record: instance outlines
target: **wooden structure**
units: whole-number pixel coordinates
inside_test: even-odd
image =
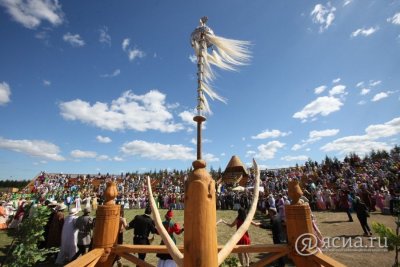
[[[245,186],[249,175],[244,165],[238,156],[234,155],[235,156],[232,156],[226,167],[222,176],[222,182],[226,184]]]
[[[313,234],[310,207],[306,205],[298,204],[298,199],[286,208],[287,223],[288,245],[260,245],[238,246],[237,243],[248,229],[255,214],[258,202],[260,178],[260,171],[255,161],[253,161],[256,176],[252,203],[246,219],[235,233],[224,246],[218,246],[216,226],[216,200],[215,183],[206,169],[206,162],[202,160],[201,135],[202,124],[206,119],[202,114],[202,109],[207,106],[203,91],[210,93],[210,88],[205,86],[202,76],[210,73],[205,62],[207,55],[207,48],[211,47],[216,37],[210,28],[205,25],[207,18],[203,17],[199,25],[192,34],[192,44],[195,49],[198,61],[198,107],[198,114],[193,118],[197,123],[197,159],[192,163],[194,170],[190,175],[185,185],[185,199],[184,220],[185,234],[183,247],[176,246],[162,224],[160,216],[153,197],[151,182],[149,176],[147,182],[150,201],[156,226],[165,246],[155,245],[115,245],[117,236],[119,210],[112,200],[117,194],[115,184],[108,184],[106,189],[107,199],[105,205],[98,208],[97,215],[101,219],[96,224],[94,234],[94,249],[75,261],[67,265],[68,267],[99,266],[107,267],[112,265],[115,255],[118,255],[140,266],[149,267],[154,266],[139,259],[130,253],[169,253],[178,266],[195,267],[218,267],[232,253],[242,253],[247,252],[268,253],[267,257],[256,262],[252,266],[264,266],[282,257],[288,255],[299,267],[320,266],[332,266],[339,267],[343,265],[324,255],[311,251],[298,250],[297,243],[305,234]],[[231,63],[236,62],[240,63],[240,59],[246,58],[243,47],[244,42],[236,41],[229,43],[229,51],[223,51],[222,55],[228,55]],[[226,168],[233,172],[240,172],[244,175],[248,175],[246,170],[238,157],[234,156]],[[300,191],[296,191],[292,195],[299,198]],[[293,184],[291,191],[299,184]],[[232,49],[237,51],[230,55]],[[227,40],[219,38],[220,42]],[[235,59],[235,54],[240,56]],[[235,47],[239,43],[243,44]],[[316,245],[313,241],[311,245]]]
[[[146,267],[153,267],[155,266],[141,260],[131,253],[171,253],[171,249],[164,245],[116,245],[119,222],[119,206],[109,201],[111,197],[107,197],[108,204],[98,207],[96,218],[96,224],[93,237],[94,243],[93,249],[88,253],[65,266],[68,267],[81,267],[98,266],[111,267],[116,254],[135,264]],[[271,244],[261,244],[245,246],[233,244],[232,250],[228,253],[269,253],[266,257],[252,264],[253,267],[261,267],[271,263],[281,257],[288,256],[298,267],[342,267],[344,265],[325,255],[316,251],[306,251],[310,255],[305,256],[299,254],[296,248],[296,243],[299,243],[298,239],[305,234],[313,234],[311,215],[311,211],[308,205],[296,204],[286,206],[287,228],[288,244],[273,245]],[[209,231],[197,223],[188,221],[186,216],[194,216],[193,212],[185,216],[185,234],[184,245],[176,248],[184,257],[178,266],[206,266],[210,261],[213,261],[212,265],[207,265],[217,267],[218,250],[220,254],[224,247],[217,244],[217,239],[214,232],[210,231],[215,236],[206,236],[202,230]],[[205,171],[201,162],[195,161],[194,164],[197,171],[191,178],[199,183],[198,179],[202,179]],[[215,214],[215,206],[214,209],[214,216],[212,213],[207,215],[208,224],[210,228],[215,227]],[[196,238],[201,241],[197,245],[192,243],[190,238],[196,240]],[[204,187],[201,192],[203,194],[208,194],[208,187]],[[207,253],[213,254],[211,260],[205,254]],[[107,187],[112,187],[116,184],[109,183]],[[198,198],[188,198],[199,201]],[[188,206],[186,206],[184,211],[188,210]],[[198,186],[204,186],[201,182]],[[189,229],[194,226],[197,229]],[[208,251],[207,246],[212,247]],[[108,190],[108,192],[113,192],[113,190]],[[199,251],[201,247],[204,251]]]

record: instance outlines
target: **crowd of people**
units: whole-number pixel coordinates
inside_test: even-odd
[[[285,206],[291,202],[288,193],[288,182],[294,179],[298,180],[304,193],[303,200],[308,203],[313,211],[347,212],[349,221],[353,221],[352,212],[356,213],[365,235],[371,235],[366,218],[369,211],[379,211],[385,214],[392,214],[397,211],[398,194],[400,190],[400,148],[396,146],[390,153],[383,152],[373,153],[363,159],[354,154],[347,156],[343,161],[327,158],[320,164],[309,160],[304,166],[262,171],[258,204],[258,210],[264,213],[268,211],[276,214],[283,226],[285,222]],[[38,205],[46,205],[53,210],[47,228],[60,233],[59,240],[47,240],[45,246],[58,246],[62,248],[56,262],[60,264],[73,259],[86,252],[90,243],[89,237],[95,221],[88,214],[104,202],[103,195],[108,181],[115,181],[118,191],[116,202],[124,209],[145,209],[149,205],[146,175],[131,174],[111,175],[79,175],[53,174],[42,172],[27,188],[17,193],[0,193],[0,229],[16,228],[25,216],[32,216],[34,207]],[[188,176],[188,172],[172,173],[164,173],[160,176],[151,178],[152,188],[158,208],[170,210],[184,209],[184,185]],[[238,185],[224,183],[223,173],[214,173],[217,186],[216,205],[217,209],[247,210],[253,201],[254,176],[250,170],[242,190],[236,191],[231,190]],[[73,244],[63,244],[64,236],[74,236]],[[76,216],[82,209],[84,218]],[[177,235],[180,231],[174,231]]]

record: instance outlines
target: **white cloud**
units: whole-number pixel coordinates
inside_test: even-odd
[[[107,137],[104,137],[100,135],[96,136],[97,141],[101,143],[110,143],[112,142],[111,138]]]
[[[256,153],[254,157],[258,159],[263,160],[273,159],[278,149],[284,147],[285,143],[282,143],[278,141],[271,141],[266,144],[263,144],[257,147],[258,151]],[[249,152],[248,150],[247,154],[251,154]]]
[[[335,18],[334,12],[337,11],[335,7],[331,6],[330,2],[328,2],[326,7],[325,5],[319,4],[315,5],[314,9],[313,10],[310,14],[312,18],[313,22],[320,25],[320,30],[319,30],[321,33],[330,27]]]
[[[108,27],[106,27],[104,26],[103,28],[99,29],[99,34],[100,32],[99,38],[99,42],[102,43],[109,44],[107,45],[111,46],[111,37],[108,33]]]
[[[105,160],[111,161],[112,160],[109,156],[105,155],[99,155],[96,159],[96,161],[107,161]]]
[[[224,153],[222,153],[219,155],[223,157],[227,154],[223,152]]]
[[[370,80],[369,83],[370,86],[373,87],[378,85],[382,83],[381,82],[380,80],[374,81],[376,80]]]
[[[1,82],[0,85],[0,105],[4,105],[10,102],[10,98],[11,92],[10,86],[5,82]]]
[[[373,141],[369,140],[363,136],[349,136],[342,138],[338,139],[321,147],[321,151],[322,150],[326,152],[338,151],[342,154],[354,153],[363,155],[369,153],[372,149],[377,150],[389,150],[391,147],[386,144],[382,142]]]
[[[388,97],[389,95],[389,94],[385,92],[381,92],[377,94],[372,98],[372,100],[370,101],[375,102],[381,100]]]
[[[308,160],[308,156],[302,155],[298,155],[300,156],[287,156],[281,157],[281,160],[288,161],[306,161]]]
[[[49,44],[50,35],[49,35],[48,31],[45,30],[45,31],[36,32],[34,36],[36,36],[34,37],[40,40],[42,40],[47,44]]]
[[[17,140],[5,139],[0,136],[0,148],[10,150],[17,152],[26,154],[31,156],[43,158],[48,160],[61,161],[66,160],[60,154],[59,156],[60,151],[59,147],[51,143],[41,140]]]
[[[335,151],[339,151],[340,154],[347,154],[351,152],[354,152],[358,154],[364,154],[369,153],[372,149],[377,150],[390,150],[391,146],[383,142],[375,141],[380,138],[384,138],[394,136],[400,134],[400,116],[385,123],[381,124],[372,125],[368,126],[365,130],[366,134],[357,136],[349,136],[337,139],[321,147],[321,151],[322,150],[326,152]]]
[[[104,74],[100,75],[100,77],[105,78],[112,78],[117,76],[120,75],[121,72],[120,69],[118,69],[114,70],[111,74]]]
[[[369,93],[370,91],[370,89],[366,88],[364,88],[362,89],[360,94],[363,95],[365,95]]]
[[[343,7],[344,7],[348,5],[353,1],[351,0],[346,0],[345,2],[344,0]]]
[[[319,130],[321,131],[314,130],[310,132],[309,133],[309,138],[306,140],[302,140],[302,143],[300,144],[295,144],[291,149],[291,150],[296,151],[308,145],[316,142],[320,140],[325,137],[328,137],[337,135],[339,132],[339,130],[337,129],[328,129],[324,130]]]
[[[81,47],[85,45],[84,39],[83,41],[81,37],[79,34],[72,34],[68,32],[69,33],[64,34],[63,39],[63,40],[71,45],[71,46],[76,47]]]
[[[214,155],[209,153],[205,153],[207,154],[204,154],[202,158],[207,162],[218,162],[220,159]]]
[[[333,80],[332,83],[337,83],[341,81],[341,78],[337,78]]]
[[[255,151],[251,150],[250,150],[246,152],[246,157],[252,157],[257,153]]]
[[[125,38],[122,43],[122,48],[127,54],[130,61],[133,61],[138,58],[142,58],[145,57],[146,54],[144,52],[137,48],[131,48],[130,45],[130,40],[129,38]]]
[[[340,99],[330,96],[326,96],[322,97],[319,97],[315,100],[305,106],[301,111],[297,112],[293,115],[293,118],[296,118],[306,120],[306,119],[314,117],[318,115],[326,116],[333,112],[339,111],[341,107],[343,104]]]
[[[70,153],[71,156],[75,158],[94,158],[98,155],[96,154],[98,153],[91,151],[75,150],[72,150]]]
[[[316,94],[320,94],[326,90],[327,88],[327,86],[323,85],[321,86],[320,86],[314,89],[314,93]]]
[[[128,55],[128,57],[130,61],[134,61],[137,58],[143,58],[145,55],[146,54],[142,51],[138,49],[134,48],[134,49],[129,50]]]
[[[365,105],[366,103],[366,101],[362,100],[357,103],[359,105]]]
[[[152,143],[140,140],[135,140],[130,142],[124,143],[120,150],[127,155],[139,156],[143,158],[148,158],[154,160],[194,160],[196,157],[193,152],[193,148],[180,145],[172,145],[168,144]]]
[[[305,146],[305,144],[301,145],[300,144],[296,144],[292,146],[291,150],[296,151],[300,149]]]
[[[290,132],[282,132],[279,130],[275,130],[270,131],[267,129],[260,133],[255,136],[251,136],[252,139],[263,139],[272,138],[283,137],[288,135],[292,133]]]
[[[342,85],[338,85],[334,86],[329,92],[330,97],[331,96],[336,95],[340,95],[345,94],[345,92],[346,86]]]
[[[397,13],[392,17],[387,19],[387,22],[389,22],[396,25],[400,25],[400,12],[398,13]]]
[[[322,130],[320,131],[314,130],[309,133],[309,139],[305,142],[309,143],[317,141],[323,138],[324,137],[328,137],[337,135],[339,133],[339,129],[325,129],[327,130]]]
[[[129,38],[125,38],[122,43],[122,47],[123,51],[126,51],[130,43],[130,39]]]
[[[400,134],[400,117],[399,117],[383,124],[371,125],[367,127],[365,131],[366,131],[367,136],[368,136],[373,139],[378,139],[378,138],[394,136],[395,135]]]
[[[362,28],[358,29],[355,31],[351,33],[351,37],[356,37],[360,35],[364,36],[366,37],[371,35],[377,31],[378,29],[379,31],[379,27],[371,27],[367,29],[366,28]]]
[[[197,63],[197,56],[193,54],[191,55],[189,55],[189,60],[193,63],[195,63],[193,64]]]
[[[5,7],[7,11],[12,17],[15,21],[21,24],[25,27],[31,29],[37,28],[43,21],[47,21],[54,26],[62,24],[64,15],[61,9],[61,5],[59,4],[58,0],[31,0],[27,1],[23,0],[0,0],[0,5]]]
[[[48,86],[52,85],[51,84],[51,81],[47,80],[43,80],[43,85]]]
[[[166,107],[165,99],[166,95],[156,90],[152,90],[143,95],[136,95],[129,91],[124,92],[118,99],[114,100],[110,104],[98,102],[92,105],[88,102],[78,99],[67,102],[62,102],[59,106],[62,117],[67,120],[76,120],[104,129],[113,131],[120,130],[131,129],[139,131],[156,130],[163,132],[175,132],[183,129],[183,125],[174,123],[173,116]]]
[[[358,83],[357,83],[356,87],[362,87],[364,84],[364,82],[362,81]]]
[[[116,156],[112,159],[115,161],[123,161],[123,158]]]

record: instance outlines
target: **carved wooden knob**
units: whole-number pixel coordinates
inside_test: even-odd
[[[117,197],[118,193],[118,191],[115,183],[113,182],[108,182],[107,185],[104,195],[105,199],[105,205],[111,205],[115,204],[115,203],[114,199]]]
[[[299,182],[296,180],[292,180],[288,182],[288,195],[291,200],[291,204],[298,204],[300,197],[303,196],[303,193],[299,185]]]

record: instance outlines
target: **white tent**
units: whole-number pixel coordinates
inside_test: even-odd
[[[245,188],[241,186],[238,186],[234,188],[233,187],[232,191],[244,191],[245,189]]]

